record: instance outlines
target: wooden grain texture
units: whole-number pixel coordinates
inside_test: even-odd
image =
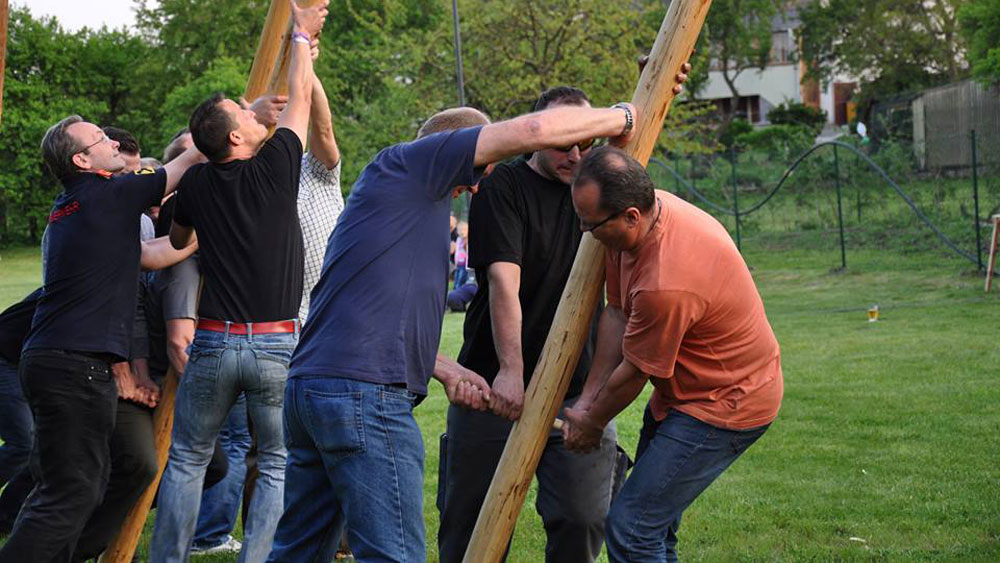
[[[588,233],[583,237],[539,361],[525,394],[524,406],[520,420],[514,424],[480,513],[464,559],[465,563],[491,563],[501,561],[546,443],[549,432],[564,397],[584,343],[603,280],[603,247]],[[674,95],[672,91],[675,75],[692,52],[712,0],[673,0],[670,5],[632,99],[638,111],[635,134],[625,149],[632,157],[644,164],[648,163]]]
[[[291,10],[288,0],[272,0],[258,43],[257,48],[244,94],[244,98],[250,103],[265,93],[286,31],[290,25]]]

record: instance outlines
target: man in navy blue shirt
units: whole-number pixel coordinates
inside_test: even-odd
[[[449,198],[466,190],[473,192],[488,166],[508,157],[552,146],[565,146],[597,137],[614,137],[623,142],[631,133],[635,109],[625,104],[614,108],[561,107],[494,124],[471,107],[447,110],[430,118],[419,131],[417,140],[383,149],[363,171],[328,244],[322,275],[313,293],[308,319],[293,358],[285,395],[285,427],[289,452],[286,473],[285,510],[277,531],[270,561],[321,561],[333,558],[339,529],[346,520],[349,544],[358,560],[424,561],[426,557],[422,505],[424,451],[421,435],[411,410],[426,394],[429,377],[440,379],[452,403],[476,409],[486,408],[490,388],[480,376],[437,354],[440,337],[449,262]]]
[[[18,373],[34,418],[36,435],[32,461],[38,484],[27,499],[11,535],[0,552],[0,561],[69,561],[85,523],[104,495],[110,468],[109,440],[114,426],[118,394],[109,366],[128,357],[132,325],[136,307],[136,282],[140,267],[139,223],[142,212],[173,190],[182,173],[201,156],[193,149],[157,173],[113,177],[124,165],[116,142],[110,140],[99,127],[73,115],[51,126],[42,142],[42,155],[49,169],[63,183],[64,191],[57,197],[48,221],[44,288],[22,354]]]

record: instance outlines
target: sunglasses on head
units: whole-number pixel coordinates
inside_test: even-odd
[[[575,147],[577,147],[581,153],[587,150],[593,146],[597,140],[593,138],[583,141],[564,147],[554,147],[554,151],[555,150],[562,152],[569,152]]]

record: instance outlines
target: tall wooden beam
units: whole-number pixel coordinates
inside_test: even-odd
[[[2,116],[3,102],[3,89],[5,69],[5,65],[8,23],[9,17],[9,7],[8,0],[0,0],[0,116]]]
[[[602,285],[604,260],[603,246],[589,234],[583,237],[541,356],[526,392],[522,415],[512,429],[480,513],[464,559],[465,563],[495,563],[502,559],[555,418],[564,397],[584,343]],[[712,0],[672,0],[632,99],[638,111],[635,134],[625,150],[643,164],[647,164],[663,125],[663,121],[673,99],[674,76],[692,52]]]

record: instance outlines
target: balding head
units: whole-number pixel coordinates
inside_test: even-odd
[[[481,112],[475,108],[467,107],[459,107],[445,110],[433,115],[422,125],[417,134],[417,139],[422,138],[431,134],[446,131],[489,124],[490,120]]]
[[[650,212],[655,201],[654,184],[646,171],[639,162],[635,160],[622,150],[612,146],[605,146],[592,150],[580,163],[573,185],[578,186],[593,183],[600,191],[599,206],[607,212],[615,212],[633,206],[643,213]]]

